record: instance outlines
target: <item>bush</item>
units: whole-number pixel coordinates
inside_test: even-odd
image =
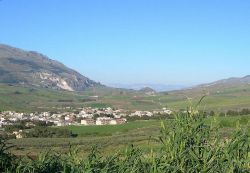
[[[38,126],[36,126],[27,133],[27,137],[48,138],[57,137],[62,138],[62,137],[66,138],[69,137],[73,137],[73,134],[67,129],[53,128]]]
[[[12,169],[12,165],[14,162],[15,157],[8,152],[8,149],[11,148],[6,145],[6,141],[1,137],[0,138],[0,172],[9,171],[7,170]]]
[[[231,110],[228,110],[226,114],[226,115],[233,116],[239,115],[239,112]]]
[[[241,115],[249,115],[250,114],[250,110],[248,109],[243,109],[238,113]]]

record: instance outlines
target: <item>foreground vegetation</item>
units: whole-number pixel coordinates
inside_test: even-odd
[[[4,141],[1,140],[0,163],[2,172],[54,172],[105,172],[109,173],[126,172],[140,173],[174,172],[221,172],[225,173],[236,172],[250,172],[250,139],[245,128],[240,128],[239,122],[233,134],[228,137],[222,138],[218,132],[220,123],[214,120],[207,123],[208,119],[202,115],[194,113],[195,111],[188,112],[190,113],[176,115],[174,120],[171,120],[171,123],[163,122],[161,124],[160,133],[159,137],[155,136],[150,139],[160,144],[159,148],[150,150],[152,152],[145,152],[140,148],[131,145],[124,151],[117,152],[113,151],[112,154],[105,156],[98,152],[95,146],[91,149],[87,157],[82,157],[77,147],[70,148],[69,152],[65,154],[50,151],[39,155],[36,159],[27,157],[25,158],[16,158],[9,153]]]

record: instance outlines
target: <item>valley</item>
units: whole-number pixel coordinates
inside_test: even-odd
[[[249,125],[250,119],[250,76],[225,79],[210,83],[177,90],[157,92],[148,86],[136,90],[132,89],[116,88],[103,85],[88,78],[56,61],[51,60],[47,57],[36,52],[26,51],[0,44],[0,74],[0,97],[1,139],[7,139],[6,144],[10,152],[18,158],[28,158],[32,161],[40,158],[49,151],[53,153],[60,153],[60,157],[74,152],[76,158],[88,158],[94,148],[100,154],[102,158],[109,157],[111,153],[122,153],[130,148],[140,148],[140,152],[144,153],[141,157],[146,157],[153,152],[158,153],[162,148],[162,137],[169,133],[184,134],[183,128],[187,124],[182,124],[178,130],[172,124],[179,126],[178,122],[201,122],[204,129],[210,126],[211,137],[215,136],[222,141],[227,141],[239,128],[244,130],[244,135],[250,135]],[[195,123],[186,128],[197,128]],[[214,129],[218,130],[215,135]]]

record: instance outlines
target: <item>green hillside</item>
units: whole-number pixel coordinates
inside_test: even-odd
[[[110,106],[116,108],[122,108],[128,110],[151,110],[160,109],[163,107],[168,107],[172,109],[182,109],[189,105],[189,101],[196,103],[203,95],[207,95],[207,96],[201,105],[201,109],[205,109],[219,111],[234,109],[246,108],[250,107],[250,85],[243,85],[236,87],[232,87],[224,88],[219,90],[215,89],[207,91],[202,90],[198,91],[193,89],[191,90],[183,90],[164,93],[159,93],[155,95],[148,95],[144,93],[131,90],[117,89],[105,87],[98,87],[86,89],[85,91],[79,92],[62,91],[50,89],[31,87],[15,86],[4,84],[0,84],[0,110],[32,111],[55,110],[61,109],[65,109],[65,107],[79,108],[84,106],[99,107],[106,107]],[[91,97],[93,96],[99,96],[97,97]]]

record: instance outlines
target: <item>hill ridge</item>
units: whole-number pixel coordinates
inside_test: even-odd
[[[19,84],[37,86],[48,88],[63,90],[74,91],[81,91],[89,87],[102,85],[82,75],[78,72],[68,67],[59,61],[50,59],[49,57],[40,53],[36,51],[28,51],[18,48],[3,44],[0,44],[0,83],[4,83]]]

